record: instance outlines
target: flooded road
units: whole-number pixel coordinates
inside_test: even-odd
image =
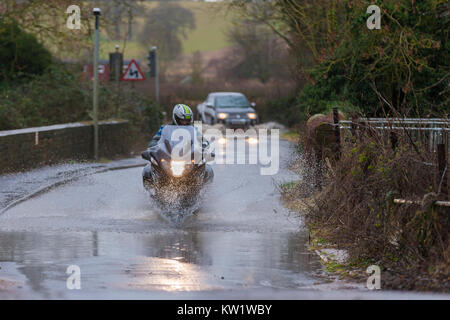
[[[0,278],[15,283],[8,293],[0,291],[0,298],[22,297],[27,298],[158,298],[182,292],[184,297],[190,297],[189,293],[204,293],[206,299],[212,293],[231,294],[235,291],[249,291],[260,288],[267,289],[270,298],[272,290],[310,288],[318,281],[313,274],[320,269],[318,258],[306,250],[307,235],[299,219],[280,205],[276,184],[298,178],[285,168],[292,151],[288,141],[281,143],[281,168],[277,176],[261,176],[258,165],[214,165],[215,180],[208,190],[200,210],[180,227],[174,226],[155,210],[141,184],[141,168],[113,171],[87,176],[20,204],[0,215]],[[79,266],[81,273],[81,290],[68,290],[66,286],[68,275],[65,270],[71,265]]]
[[[358,299],[362,298],[381,299],[440,298],[435,296],[410,293],[370,292],[362,285],[350,286],[351,290],[342,290],[342,284],[328,283],[322,275],[322,267],[316,255],[307,251],[307,233],[299,217],[281,206],[277,184],[300,178],[286,168],[294,150],[288,141],[280,141],[280,171],[274,176],[261,176],[258,165],[214,165],[215,177],[198,212],[187,219],[182,226],[174,226],[158,212],[141,185],[141,168],[110,171],[84,176],[20,203],[0,215],[0,299],[248,299]],[[68,290],[67,283],[69,266],[79,267],[81,289]]]

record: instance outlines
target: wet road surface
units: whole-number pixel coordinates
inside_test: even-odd
[[[275,176],[261,176],[258,165],[214,165],[215,181],[207,191],[200,210],[180,227],[174,226],[157,211],[141,185],[141,168],[107,172],[82,178],[18,205],[0,216],[0,276],[16,284],[7,297],[50,298],[107,298],[112,297],[159,298],[163,292],[224,292],[260,288],[281,289],[308,288],[318,282],[313,275],[320,267],[317,257],[306,250],[307,237],[299,219],[281,206],[275,183],[296,179],[285,167]],[[66,271],[69,265],[78,265],[81,271],[81,290],[68,290],[66,286]],[[286,166],[291,150],[287,142],[282,142],[282,166]]]
[[[351,290],[351,294],[339,292],[330,295],[316,289],[325,281],[320,277],[321,267],[317,256],[306,250],[307,235],[299,218],[285,209],[280,203],[276,184],[299,178],[285,168],[293,150],[289,142],[281,141],[281,169],[276,176],[261,176],[258,165],[214,165],[215,179],[208,191],[200,210],[180,227],[174,226],[155,210],[141,184],[141,168],[105,172],[81,178],[17,205],[0,216],[0,279],[4,279],[0,286],[0,299],[28,298],[35,299],[107,299],[111,298],[130,299],[197,299],[262,298],[269,299],[358,297],[360,290]],[[68,290],[66,283],[68,276],[66,269],[72,265],[79,266],[81,273],[81,290]]]

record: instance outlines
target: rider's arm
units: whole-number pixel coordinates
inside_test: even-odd
[[[148,148],[150,148],[156,145],[160,139],[161,138],[161,134],[163,127],[164,126],[161,126],[157,133],[154,135],[148,146]]]

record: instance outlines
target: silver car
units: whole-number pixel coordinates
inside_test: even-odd
[[[213,125],[217,123],[223,123],[226,127],[235,128],[247,128],[258,123],[258,116],[254,109],[255,105],[254,103],[249,104],[248,100],[242,93],[232,92],[214,92],[209,94],[205,101],[197,106],[197,119],[207,124]]]

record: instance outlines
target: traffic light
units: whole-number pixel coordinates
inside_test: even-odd
[[[150,70],[150,75],[151,77],[155,77],[156,75],[156,54],[155,50],[151,50],[149,53],[149,56],[147,57],[148,61],[148,66]]]

